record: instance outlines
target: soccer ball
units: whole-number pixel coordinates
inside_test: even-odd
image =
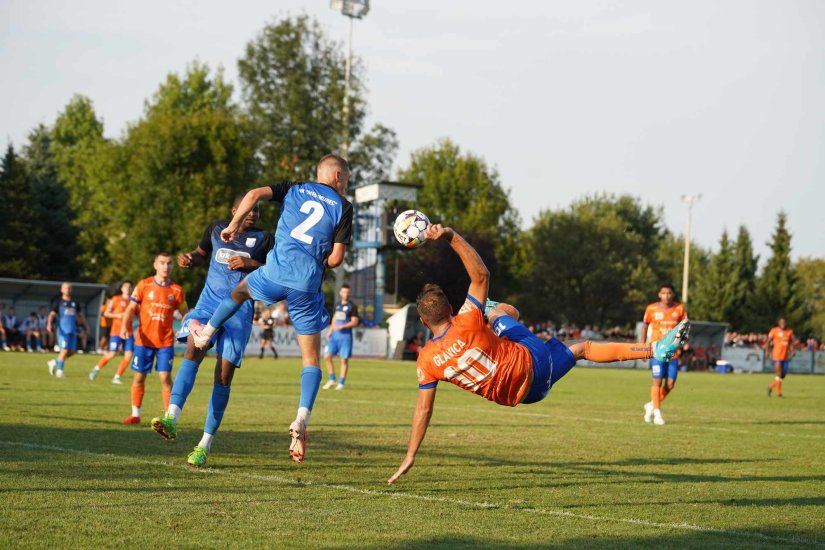
[[[429,220],[426,215],[419,211],[415,210],[406,210],[397,217],[393,225],[393,231],[396,238],[401,244],[409,248],[415,248],[420,246],[425,243],[424,232],[430,224]]]

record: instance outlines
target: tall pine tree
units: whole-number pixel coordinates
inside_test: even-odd
[[[784,212],[779,212],[777,224],[770,243],[771,255],[761,275],[756,281],[756,317],[761,324],[762,331],[770,328],[778,317],[784,317],[792,327],[800,321],[803,314],[802,302],[796,273],[790,257],[791,247],[791,235],[786,227],[787,217]]]
[[[751,237],[746,227],[742,225],[739,229],[733,252],[734,262],[734,269],[736,273],[736,284],[731,308],[727,319],[733,330],[741,332],[761,330],[759,324],[754,317],[754,297],[756,281],[756,275],[758,264],[758,256],[754,255]]]
[[[691,306],[691,314],[694,318],[719,322],[727,322],[734,307],[735,294],[738,283],[733,250],[726,229],[720,240],[720,247],[718,252],[712,256],[707,269],[697,275],[695,292]]]
[[[34,246],[38,240],[38,227],[31,205],[29,186],[21,159],[14,151],[13,146],[9,144],[0,166],[0,236],[0,276],[20,278],[35,277],[37,273],[35,262],[37,253]]]

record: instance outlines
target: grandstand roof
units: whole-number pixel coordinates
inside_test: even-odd
[[[7,278],[0,278],[0,303],[5,303],[9,306],[14,306],[19,299],[24,298],[28,301],[40,301],[48,303],[59,297],[62,281],[49,281]],[[70,282],[72,286],[72,297],[79,302],[87,303],[95,299],[99,299],[102,292],[106,290],[106,285],[91,283]]]

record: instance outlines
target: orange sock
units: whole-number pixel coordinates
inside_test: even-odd
[[[650,359],[652,356],[652,345],[649,343],[617,343],[613,342],[605,343],[597,343],[586,340],[584,352],[584,359],[596,362],[606,362],[621,361],[635,359]]]
[[[129,361],[124,357],[121,361],[118,367],[117,373],[117,376],[121,376],[126,369],[127,369],[129,365]]]
[[[775,388],[776,384],[776,380],[775,379],[769,384],[768,388],[769,390],[773,390]]]
[[[141,407],[145,391],[145,386],[141,385],[133,384],[131,387],[131,400],[132,406]]]
[[[110,359],[108,359],[104,356],[105,357],[101,358],[97,364],[97,368],[100,369],[101,369],[108,363]]]
[[[654,385],[655,386],[651,386],[651,400],[653,404],[654,409],[660,409],[660,388]]]
[[[776,382],[777,395],[780,396],[782,395],[782,381],[781,379],[777,379]]]
[[[162,396],[165,408],[164,407],[164,411],[168,410],[169,408],[170,399],[171,395],[171,388],[162,387]]]

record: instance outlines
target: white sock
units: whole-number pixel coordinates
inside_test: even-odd
[[[141,414],[141,407],[132,405],[132,416],[140,418]]]
[[[99,371],[101,370],[99,366],[96,365],[93,369],[95,371]]]
[[[201,332],[202,335],[211,337],[215,332],[216,332],[217,328],[212,326],[210,323],[207,323]]]
[[[660,409],[658,408],[654,408],[653,411],[655,415],[660,415],[661,413]]]
[[[204,432],[201,440],[198,446],[205,447],[208,451],[211,447],[211,444],[214,437],[214,434],[209,434],[205,432]]]
[[[308,425],[310,416],[310,409],[304,407],[300,407],[297,413],[296,420],[303,421],[304,425]]]
[[[167,414],[172,414],[174,418],[175,422],[178,422],[181,412],[181,408],[176,405],[172,404],[170,404],[168,410],[167,409]]]

